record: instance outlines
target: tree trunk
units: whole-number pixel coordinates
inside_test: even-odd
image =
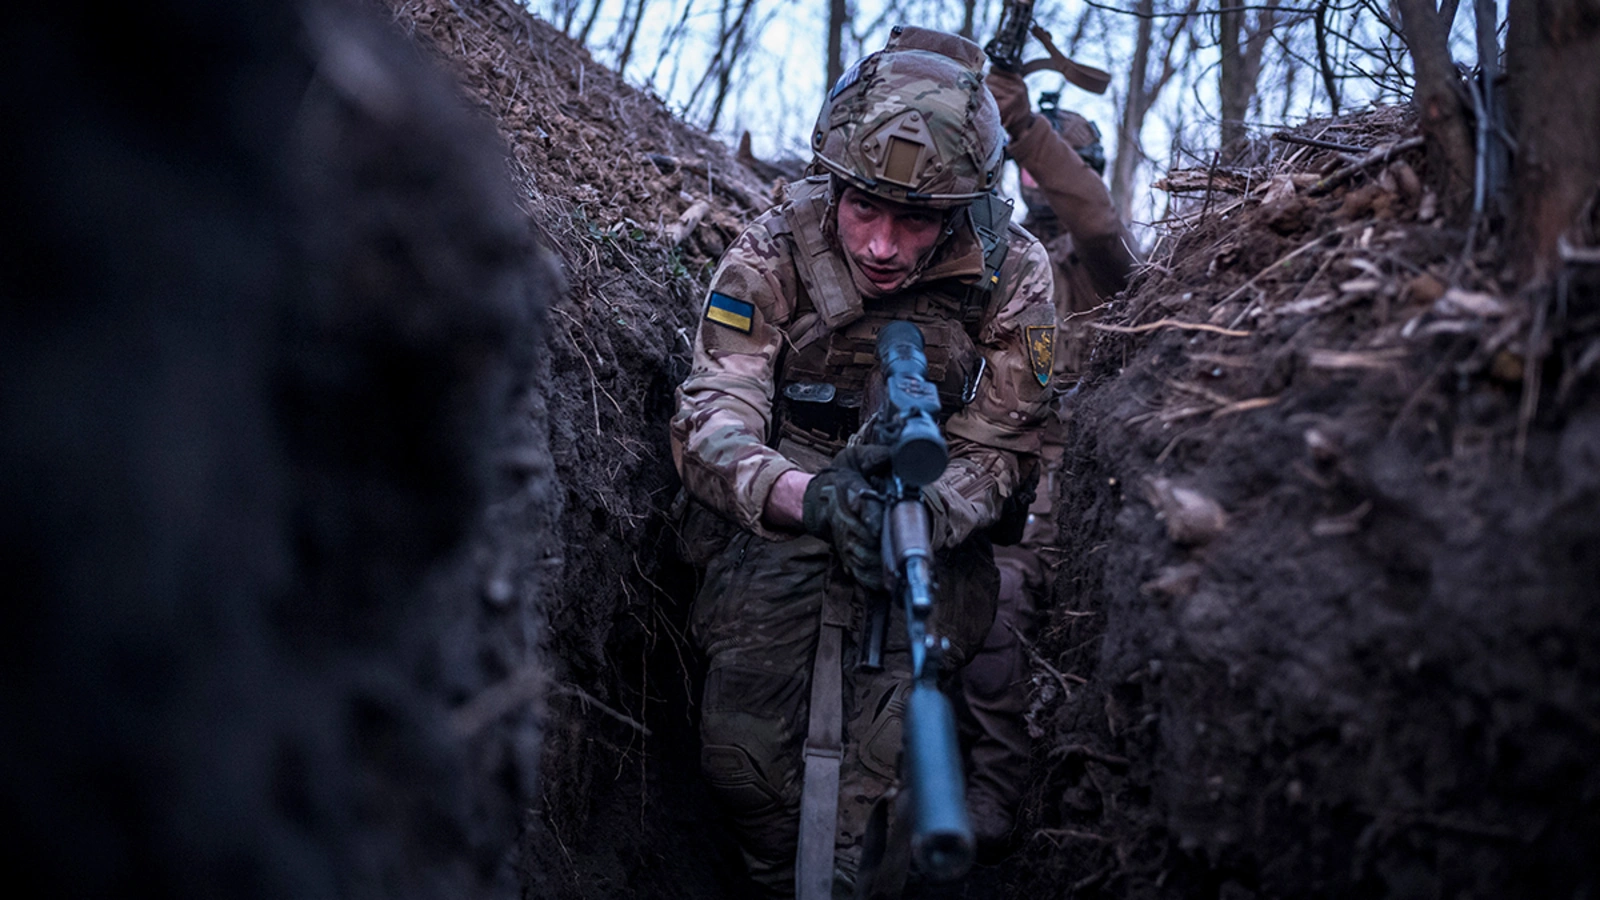
[[[1247,113],[1249,96],[1244,89],[1243,70],[1244,66],[1243,49],[1240,42],[1244,16],[1242,0],[1222,0],[1217,18],[1219,51],[1220,147],[1227,147],[1244,136],[1244,120]]]
[[[706,128],[707,132],[714,132],[718,126],[730,89],[732,72],[741,57],[747,41],[750,17],[754,0],[743,0],[738,16],[732,27],[732,42],[725,57],[721,61],[721,67],[717,77],[717,90],[714,96],[711,115]]]
[[[618,27],[627,27],[628,31],[616,67],[616,71],[619,76],[623,75],[630,60],[643,18],[643,14],[646,0],[636,0],[631,21],[623,23]]]
[[[1475,154],[1468,102],[1448,46],[1449,22],[1430,0],[1394,0],[1401,14],[1401,33],[1410,51],[1415,73],[1413,100],[1428,147],[1429,159],[1429,182],[1438,195],[1442,209],[1451,220],[1463,221],[1470,209],[1473,190]],[[1456,4],[1450,3],[1447,10],[1453,19]]]
[[[1148,110],[1148,93],[1146,83],[1154,29],[1152,17],[1153,0],[1138,0],[1135,9],[1138,14],[1133,58],[1128,71],[1128,82],[1117,134],[1115,158],[1112,165],[1111,194],[1119,219],[1125,222],[1131,221],[1131,207],[1134,194],[1133,180],[1141,158],[1140,137],[1145,116]]]
[[[1226,148],[1247,135],[1246,123],[1251,103],[1256,95],[1258,79],[1266,44],[1276,23],[1274,9],[1268,8],[1258,9],[1254,27],[1249,27],[1245,10],[1246,0],[1222,0],[1218,16],[1220,61],[1219,70],[1219,89],[1221,122],[1220,146]]]
[[[825,89],[830,91],[843,73],[843,34],[845,26],[849,19],[849,12],[846,0],[830,0],[829,7],[827,55],[826,66],[827,78]]]
[[[579,44],[587,47],[588,40],[592,29],[598,17],[600,11],[603,4],[603,0],[593,0],[590,11],[576,39]]]
[[[1560,264],[1558,241],[1600,189],[1600,64],[1600,0],[1511,0],[1508,11],[1507,66],[1509,80],[1508,107],[1518,147],[1512,173],[1514,199],[1509,233],[1513,259],[1524,279],[1548,281]]]
[[[958,34],[970,40],[974,39],[977,0],[963,0],[963,21]]]
[[[676,60],[680,57],[672,52],[682,39],[694,6],[694,0],[685,0],[683,8],[676,22],[667,32],[661,43],[657,58],[648,80],[655,85],[660,70],[666,59],[670,56]],[[678,68],[675,61],[672,81],[675,81]]]
[[[1134,195],[1133,180],[1143,159],[1141,135],[1145,119],[1161,92],[1179,70],[1173,59],[1176,46],[1199,8],[1200,0],[1188,0],[1182,12],[1170,17],[1162,31],[1160,73],[1152,77],[1150,67],[1155,35],[1154,0],[1137,0],[1134,12],[1137,22],[1134,57],[1129,69],[1128,89],[1119,113],[1117,132],[1116,158],[1112,162],[1112,199],[1123,222],[1131,222],[1131,207]]]
[[[1331,0],[1320,0],[1314,19],[1314,33],[1318,57],[1319,71],[1328,95],[1332,114],[1339,116],[1341,98],[1328,43],[1328,19]]]

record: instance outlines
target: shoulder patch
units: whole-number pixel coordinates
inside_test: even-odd
[[[1055,329],[1054,325],[1046,326],[1029,325],[1025,329],[1025,336],[1031,365],[1036,378],[1042,386],[1048,384],[1053,367],[1053,360]]]
[[[754,306],[749,303],[719,292],[711,292],[705,315],[705,319],[748,335],[753,329]]]

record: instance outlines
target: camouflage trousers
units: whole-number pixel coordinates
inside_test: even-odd
[[[909,666],[903,610],[892,608],[882,672],[868,673],[855,668],[867,597],[848,579],[826,543],[809,536],[774,542],[741,532],[710,563],[693,611],[692,633],[709,660],[701,710],[701,771],[731,822],[751,876],[763,897],[792,898],[813,659],[825,612],[844,627],[843,742],[835,852],[835,896],[852,897],[866,831],[874,806],[897,786]],[[951,673],[979,646],[993,619],[999,579],[987,540],[972,540],[940,553],[935,566],[938,607],[934,624],[953,644],[944,670]]]
[[[1029,669],[1022,638],[1031,633],[1039,596],[1046,588],[1046,568],[1035,548],[1018,546],[995,548],[995,559],[1000,573],[1000,588],[994,626],[961,674],[962,703],[956,705],[968,762],[967,804],[980,845],[1002,842],[1009,836],[1029,771],[1031,749],[1025,720],[1029,699]]]

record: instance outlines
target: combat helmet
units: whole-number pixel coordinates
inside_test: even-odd
[[[983,53],[976,43],[958,36],[912,26],[895,26],[885,48],[858,61],[834,85],[820,111],[812,136],[815,166],[861,190],[892,201],[942,208],[964,205],[990,192],[998,183],[1003,156],[1004,133],[996,103],[982,83]]]
[[[1061,135],[1086,163],[1099,175],[1104,175],[1106,162],[1101,133],[1097,125],[1077,112],[1061,108],[1059,104],[1061,91],[1041,92],[1038,105],[1040,115],[1046,119],[1057,133]]]

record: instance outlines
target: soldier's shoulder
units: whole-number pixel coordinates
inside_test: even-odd
[[[1039,239],[1019,223],[1013,220],[1008,224],[1007,239],[1012,252],[1016,252],[1020,249],[1025,252],[1032,245],[1042,245]]]
[[[775,206],[751,221],[725,252],[723,259],[724,265],[731,261],[741,263],[759,269],[766,269],[787,263],[793,258],[793,243],[780,206]]]
[[[1021,322],[1039,325],[1054,317],[1054,275],[1047,251],[1040,241],[1020,226],[1012,225],[1008,230],[1009,251],[1001,272],[1001,295],[996,317],[997,323]]]

